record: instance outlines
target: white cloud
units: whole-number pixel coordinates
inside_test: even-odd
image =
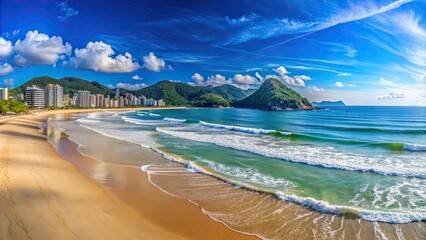
[[[0,58],[3,57],[8,57],[12,52],[13,51],[12,42],[5,39],[1,37],[0,38]]]
[[[377,98],[379,101],[394,100],[404,99],[405,98],[405,94],[397,91],[391,91],[387,93],[387,94],[379,96]]]
[[[287,75],[290,73],[285,69],[284,65],[272,70],[279,74],[280,75],[268,75],[265,77],[266,79],[270,78],[274,78],[283,82],[284,83],[289,85],[302,87],[305,86],[305,81],[307,80],[311,80],[312,78],[308,76],[304,75],[292,76]]]
[[[312,80],[312,78],[308,76],[304,75],[296,75],[298,76],[294,76],[294,78],[300,79],[304,81]]]
[[[0,76],[3,76],[13,72],[14,70],[13,68],[10,64],[6,63],[2,64],[4,65],[0,65]]]
[[[338,87],[342,87],[345,85],[341,82],[337,82],[334,84]]]
[[[127,52],[124,55],[120,54],[115,57],[112,57],[115,53],[110,45],[104,43],[101,41],[99,42],[89,42],[85,48],[79,49],[75,49],[75,56],[70,59],[71,66],[78,69],[90,69],[95,71],[111,73],[115,72],[117,73],[128,72],[132,72],[136,70],[140,67],[138,63],[134,61],[131,54]]]
[[[233,79],[233,82],[238,85],[246,85],[259,84],[259,82],[256,78],[249,75],[236,74]]]
[[[28,61],[23,57],[19,55],[15,55],[14,57],[13,64],[15,66],[23,67],[27,65]]]
[[[260,81],[264,81],[264,78],[257,72],[256,71],[255,75]]]
[[[347,86],[352,87],[356,87],[356,85],[354,84],[350,84]]]
[[[225,84],[232,84],[232,80],[228,79],[222,75],[218,74],[216,74],[216,75],[208,77],[204,82],[204,86],[208,86],[210,85],[215,86],[219,86]]]
[[[133,78],[131,79],[136,80],[143,80],[143,78],[138,75],[135,75],[131,77]]]
[[[337,75],[339,76],[350,76],[353,74],[346,72],[342,72]]]
[[[117,88],[131,90],[138,90],[147,87],[148,85],[144,83],[139,84],[135,84],[123,83],[120,82],[115,85],[109,84],[107,86],[112,89]]]
[[[281,75],[286,75],[290,73],[282,66],[279,67],[273,70],[276,72]]]
[[[195,83],[197,85],[202,85],[205,78],[201,75],[199,73],[195,73],[191,78]]]
[[[324,92],[325,90],[326,89],[315,86],[309,86],[307,87],[309,91],[310,90],[314,92]]]
[[[7,87],[10,87],[14,85],[14,79],[10,78],[5,79],[3,81],[3,85]]]
[[[143,67],[151,71],[156,72],[160,72],[161,70],[166,68],[166,64],[164,60],[160,58],[157,57],[154,53],[150,52],[148,56],[144,56],[143,59],[144,63]],[[169,69],[172,70],[171,66],[168,66]]]
[[[54,36],[50,37],[44,33],[40,33],[36,30],[34,31],[28,31],[24,40],[18,40],[15,44],[14,48],[20,57],[21,58],[25,58],[25,62],[32,64],[53,64],[64,55],[71,55],[72,47],[70,43],[65,43],[64,45],[62,38],[58,36]]]
[[[261,84],[261,81],[252,76],[248,75],[237,74],[233,77],[231,78],[227,78],[224,76],[219,74],[213,75],[207,78],[207,79],[198,73],[196,73],[190,78],[194,81],[192,82],[188,83],[192,85],[203,86],[218,86],[226,84],[230,84],[243,89],[246,89],[250,87],[250,85],[256,85]]]
[[[395,86],[395,83],[391,81],[387,80],[383,79],[385,78],[380,78],[379,83],[380,85],[389,86]]]

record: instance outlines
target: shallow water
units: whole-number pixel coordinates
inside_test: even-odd
[[[309,125],[326,124],[331,118],[340,119],[340,111],[344,114],[349,110],[333,110],[302,112],[286,112],[274,113],[246,110],[229,109],[189,110],[173,110],[155,111],[155,115],[145,112],[135,112],[119,114],[99,113],[78,116],[77,122],[56,122],[60,126],[65,128],[73,141],[82,144],[81,151],[96,155],[96,148],[85,148],[85,135],[89,134],[126,141],[137,147],[144,146],[162,153],[169,159],[180,161],[185,165],[169,162],[141,162],[138,156],[126,151],[123,164],[140,165],[144,171],[148,172],[153,183],[169,193],[184,197],[203,207],[204,211],[212,217],[239,231],[254,233],[265,238],[278,239],[283,236],[297,236],[301,234],[307,237],[326,238],[369,236],[398,238],[398,234],[420,239],[425,236],[425,222],[420,222],[402,225],[375,223],[368,221],[401,222],[425,221],[425,207],[425,153],[420,149],[390,148],[377,143],[396,143],[406,145],[421,146],[425,144],[424,136],[417,131],[425,129],[424,112],[419,111],[417,119],[411,115],[406,120],[414,125],[409,127],[402,126],[403,119],[400,113],[395,121],[396,132],[377,134],[384,125],[372,131],[364,131],[350,140],[356,143],[349,144],[341,139],[334,141],[337,136],[349,138],[357,133],[346,130],[349,134],[327,130],[311,130]],[[394,124],[388,118],[393,115],[387,112],[379,116],[376,110],[375,115],[380,121],[371,121],[371,117],[351,113],[344,122],[355,122],[359,125],[387,123],[386,128]],[[257,191],[248,191],[216,180],[216,178]],[[306,125],[303,131],[297,131],[302,125]],[[237,114],[242,121],[235,120]],[[418,135],[410,138],[408,134]],[[117,154],[123,154],[118,148]],[[398,140],[392,142],[387,139]]]

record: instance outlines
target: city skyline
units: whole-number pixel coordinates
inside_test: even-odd
[[[114,4],[101,4],[97,1],[86,2],[69,0],[64,2],[50,1],[39,1],[25,2],[25,8],[20,1],[3,1],[0,10],[0,85],[11,88],[18,86],[34,77],[48,75],[53,77],[74,76],[90,80],[96,80],[112,88],[138,89],[165,79],[203,86],[210,85],[232,84],[241,88],[257,88],[264,79],[273,76],[312,101],[331,100],[340,100],[353,105],[426,105],[426,80],[425,17],[426,2],[421,0],[375,1],[356,1],[336,3],[320,3],[309,1],[303,4],[296,1],[273,1],[263,4],[248,1],[216,2],[183,1],[179,3],[172,1],[128,1],[113,9]]]
[[[143,95],[137,96],[131,93],[120,94],[119,88],[116,88],[116,92],[114,97],[108,94],[91,94],[91,92],[87,90],[78,90],[72,94],[69,93],[65,94],[62,85],[49,83],[45,87],[33,84],[32,86],[27,86],[23,92],[18,94],[11,99],[23,101],[30,109],[51,109],[49,108],[58,109],[64,108],[66,109],[70,106],[85,108],[114,108],[135,107],[139,106],[148,107],[162,107],[166,106],[166,102],[162,99],[147,98]],[[7,94],[8,90],[7,88],[0,88],[0,100],[7,100],[9,99]]]

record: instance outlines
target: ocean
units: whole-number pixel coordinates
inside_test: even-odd
[[[69,135],[70,139],[80,145],[82,153],[96,158],[96,153],[87,134],[95,134],[124,142],[134,147],[152,149],[168,161],[160,162],[148,161],[136,154],[127,157],[122,163],[136,165],[149,174],[151,182],[167,193],[185,198],[202,207],[206,214],[236,230],[258,235],[263,238],[277,238],[281,224],[274,228],[270,223],[267,231],[261,227],[272,222],[284,221],[281,212],[289,206],[297,208],[294,219],[312,222],[324,222],[331,230],[327,233],[322,230],[321,234],[335,234],[339,224],[343,230],[344,218],[351,222],[367,222],[375,236],[386,234],[381,224],[395,224],[393,235],[399,238],[402,233],[398,224],[412,223],[424,235],[426,216],[426,107],[384,107],[346,106],[313,111],[263,111],[244,109],[172,109],[115,113],[104,112],[76,115],[74,121],[56,120],[55,124],[62,128]],[[242,199],[241,188],[251,194],[246,212],[231,212],[236,199]],[[217,201],[230,204],[218,207]],[[361,233],[354,230],[353,236]],[[246,204],[243,200],[238,206]],[[127,152],[136,152],[128,148]]]

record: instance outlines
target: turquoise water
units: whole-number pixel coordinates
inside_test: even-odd
[[[325,110],[313,111],[270,112],[242,109],[186,109],[145,111],[122,113],[96,113],[83,116],[78,120],[80,125],[105,135],[149,147],[167,154],[177,155],[189,171],[200,172],[214,176],[228,182],[255,190],[273,194],[285,201],[295,202],[320,212],[356,216],[364,220],[400,223],[426,220],[426,108],[412,107],[338,107]]]

